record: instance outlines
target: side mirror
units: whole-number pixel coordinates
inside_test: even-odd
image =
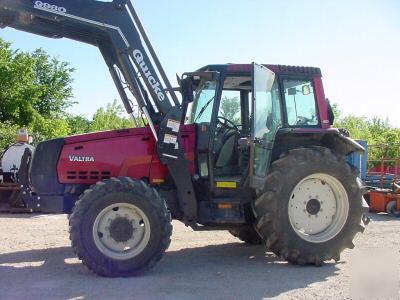
[[[194,89],[193,82],[191,77],[187,77],[183,79],[179,78],[179,76],[177,76],[178,81],[180,88],[180,89],[182,96],[182,101],[185,105],[194,101]]]
[[[305,96],[309,95],[310,93],[311,95],[311,89],[310,85],[304,85],[302,88],[302,94]]]

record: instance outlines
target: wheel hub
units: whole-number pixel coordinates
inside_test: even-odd
[[[321,204],[319,200],[316,199],[312,199],[308,201],[306,205],[306,211],[311,215],[317,215],[319,213],[321,208]]]
[[[126,203],[116,203],[105,208],[98,214],[93,225],[93,238],[96,246],[100,252],[111,258],[121,260],[129,259],[138,255],[145,249],[150,239],[150,235],[151,231],[149,219],[143,211],[134,205]]]
[[[122,243],[126,242],[132,238],[134,231],[134,229],[132,223],[126,218],[122,217],[118,217],[111,222],[110,229],[109,228],[111,238],[113,238],[116,242],[121,243]]]
[[[288,208],[289,219],[293,229],[299,236],[305,240],[316,243],[321,243],[331,239],[339,233],[345,224],[348,216],[349,206],[347,193],[344,187],[337,179],[327,174],[318,173],[309,176],[300,181],[293,190],[289,201]]]

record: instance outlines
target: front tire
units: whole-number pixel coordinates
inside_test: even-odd
[[[129,178],[114,178],[96,184],[84,192],[77,202],[73,212],[70,217],[70,238],[72,242],[72,246],[79,259],[91,270],[99,275],[109,277],[126,277],[139,275],[152,267],[161,259],[169,245],[172,232],[171,217],[165,202],[155,190],[142,181],[136,181]]]
[[[257,230],[266,242],[267,248],[289,262],[302,265],[307,264],[321,265],[326,260],[340,260],[340,253],[346,248],[354,248],[353,239],[357,232],[361,232],[365,229],[361,224],[362,212],[362,193],[357,180],[356,172],[345,160],[328,149],[320,147],[292,150],[273,163],[263,189],[259,192],[259,196],[253,206],[254,211],[257,221]]]

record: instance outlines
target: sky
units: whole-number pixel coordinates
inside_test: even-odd
[[[375,116],[386,118],[394,125],[400,127],[400,0],[338,0],[332,1],[310,0],[244,0],[206,0],[198,1],[176,0],[163,1],[135,0],[134,4],[169,78],[174,82],[175,75],[195,70],[207,64],[220,63],[257,63],[314,66],[322,68],[326,96],[334,103],[338,104],[345,115],[351,114],[370,117]],[[74,100],[79,102],[71,108],[70,112],[91,117],[97,109],[120,97],[97,48],[65,39],[54,40],[8,29],[0,30],[0,37],[13,43],[13,47],[27,52],[41,47],[51,55],[69,62],[76,70],[74,74]]]

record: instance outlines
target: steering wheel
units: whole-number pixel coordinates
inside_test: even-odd
[[[297,119],[296,125],[309,125],[309,122],[312,122],[312,119],[307,118],[303,116],[298,116]]]
[[[218,116],[217,121],[218,119],[218,123],[219,123],[223,126],[229,128],[227,129],[236,130],[234,131],[239,132],[239,129],[237,125],[235,124],[230,120],[224,117],[220,116]]]

